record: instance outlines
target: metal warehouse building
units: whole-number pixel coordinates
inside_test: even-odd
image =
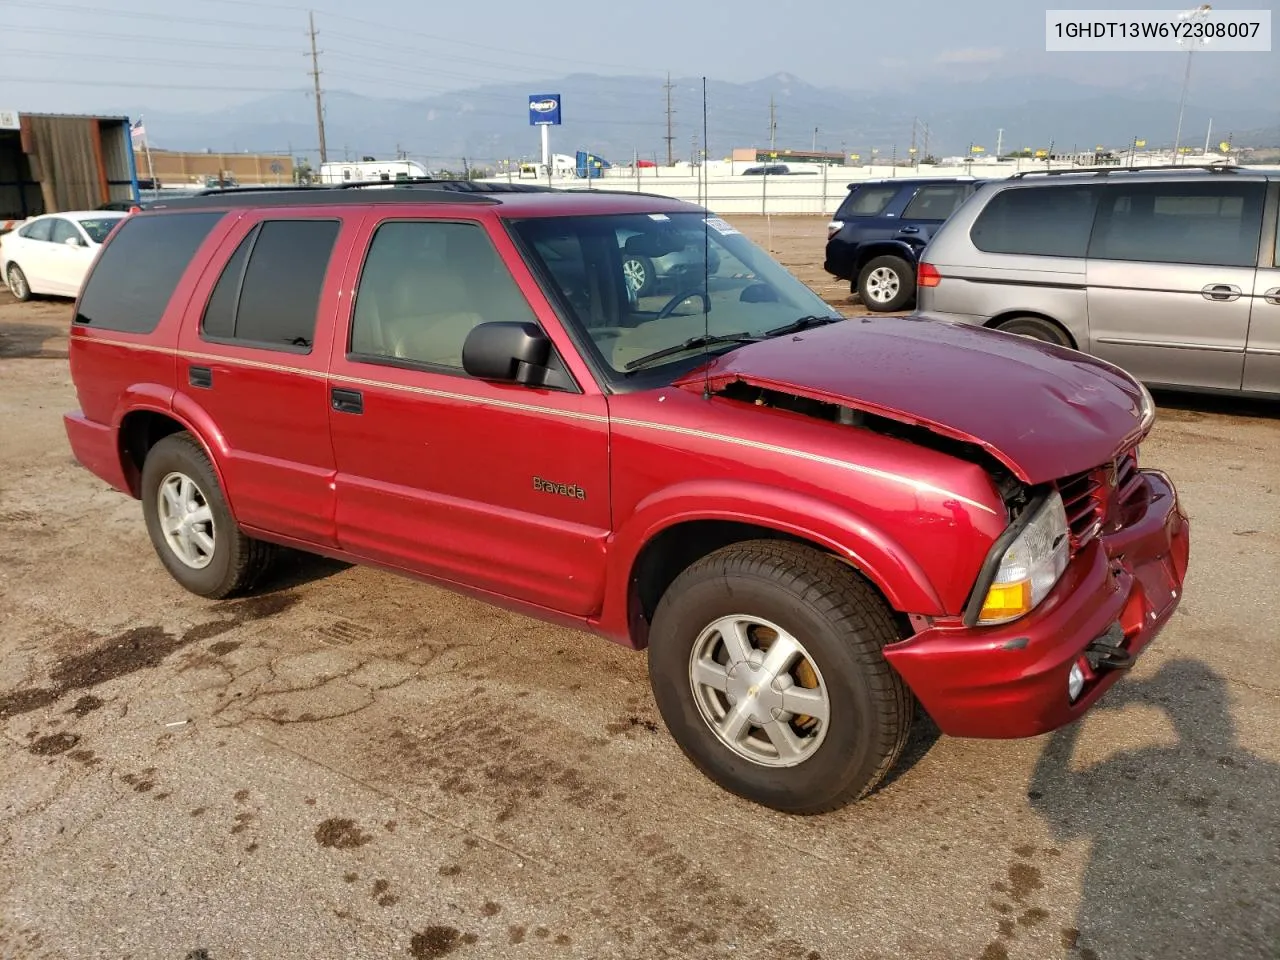
[[[138,184],[128,118],[45,114],[23,114],[0,109],[0,220],[29,218],[43,213],[96,208],[109,201],[137,201]]]

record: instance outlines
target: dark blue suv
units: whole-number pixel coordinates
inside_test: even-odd
[[[900,178],[850,183],[849,192],[829,225],[824,270],[848,282],[870,311],[883,312],[907,309],[915,297],[917,256],[935,231],[985,180],[964,176],[932,178]]]

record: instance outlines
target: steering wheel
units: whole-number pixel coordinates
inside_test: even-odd
[[[667,302],[658,313],[656,319],[662,319],[671,315],[675,308],[689,298],[696,296],[702,300],[704,313],[710,313],[710,303],[708,294],[703,289],[695,289],[680,293]]]

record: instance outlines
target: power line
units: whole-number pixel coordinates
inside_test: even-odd
[[[117,34],[92,31],[79,31],[55,28],[12,26],[5,25],[5,35],[16,33],[28,33],[58,36],[75,36],[93,39],[118,40],[133,45],[150,42],[169,44],[180,43],[186,45],[215,48],[277,53],[292,52],[294,48],[232,42],[166,37],[148,37],[135,34]]]
[[[616,68],[621,67],[643,74],[656,73],[651,67],[632,64],[589,60],[577,57],[534,54],[527,51],[501,47],[407,29],[397,22],[394,26],[396,35],[417,37],[437,43],[454,44],[505,56],[545,62]],[[271,2],[264,0],[203,0],[207,4],[214,3],[253,8],[257,10],[270,9],[283,11],[313,13],[315,4],[308,5]],[[379,32],[384,32],[389,28],[386,22],[359,18],[320,9],[323,16],[372,28]],[[193,19],[165,15],[135,14],[154,20],[165,20],[176,22]],[[5,6],[28,6],[36,10],[54,8],[41,0],[30,4],[6,3]],[[88,6],[75,8],[61,3],[60,8],[82,12],[100,12],[101,8]],[[251,23],[244,25],[252,28],[279,29],[291,29],[272,25]],[[220,22],[201,21],[206,24],[225,25]],[[109,13],[113,16],[119,15],[114,9]],[[179,42],[190,42],[184,38]]]
[[[319,151],[321,164],[327,163],[327,149],[324,122],[324,114],[320,81],[320,72],[316,42],[317,33],[315,26],[313,13],[309,13],[309,21],[310,53],[312,64],[311,75],[313,79],[317,126],[319,139]]]
[[[98,14],[112,18],[124,18],[141,19],[151,22],[177,23],[202,26],[227,26],[225,21],[150,13],[141,11],[121,11],[113,9],[109,11],[97,6],[79,6],[42,0],[29,6],[39,12],[54,10],[73,13]],[[294,28],[281,25],[257,23],[244,24],[255,31],[262,30],[293,33]],[[18,3],[5,3],[6,6],[20,8],[27,5]]]

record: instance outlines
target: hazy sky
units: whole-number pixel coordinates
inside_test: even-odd
[[[745,82],[783,71],[820,86],[863,87],[921,77],[943,82],[990,75],[1051,74],[1109,86],[1145,80],[1178,94],[1185,57],[1161,54],[1082,55],[1044,52],[1044,4],[1019,0],[896,0],[876,3],[826,0],[791,3],[789,12],[776,0],[598,0],[586,3],[501,0],[444,3],[437,0],[274,0],[0,0],[0,107],[31,111],[140,113],[145,110],[208,110],[308,86],[307,10],[315,10],[325,89],[411,99],[488,82],[551,79],[575,72],[694,76]],[[1197,56],[1193,91],[1238,91],[1242,105],[1272,103],[1280,86],[1280,51],[1267,54],[1220,53]],[[1076,7],[1115,9],[1163,6],[1134,0],[1091,0]],[[1230,9],[1271,8],[1269,0],[1230,0]]]

